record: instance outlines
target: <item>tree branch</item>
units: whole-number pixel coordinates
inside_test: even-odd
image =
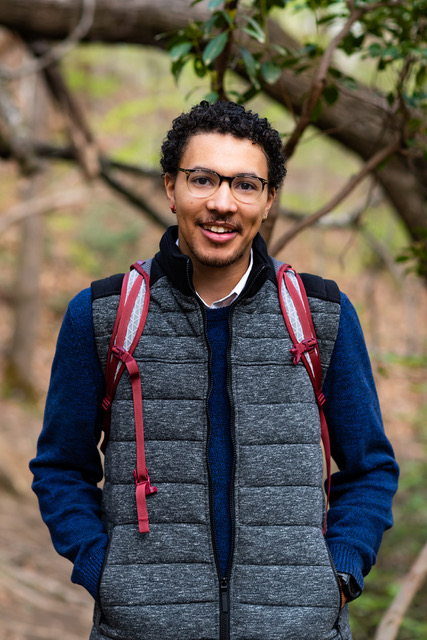
[[[0,216],[0,235],[14,224],[33,216],[46,214],[50,211],[77,205],[83,202],[88,193],[86,189],[74,189],[72,190],[48,195],[32,199],[16,205],[12,207]]]
[[[119,194],[125,197],[125,199],[133,205],[144,211],[144,212],[152,221],[163,229],[167,228],[167,225],[158,212],[149,204],[145,198],[131,190],[113,176],[108,169],[108,165],[100,157],[100,177]]]
[[[98,158],[101,168],[98,176],[114,191],[118,193],[134,206],[140,210],[159,226],[164,229],[167,225],[161,214],[148,204],[144,198],[124,185],[120,180],[112,175],[111,170],[114,169],[135,175],[149,178],[153,180],[160,181],[162,177],[160,171],[135,165],[131,165],[114,160],[100,154]],[[73,162],[77,161],[75,149],[71,147],[58,147],[42,143],[34,143],[33,149],[36,157],[68,160]],[[0,217],[0,233],[15,222],[14,218],[15,214],[19,218],[21,212],[16,213],[14,208]],[[4,151],[0,156],[6,159],[14,157],[10,148]],[[36,204],[37,209],[34,214],[45,212],[37,210],[39,206],[43,208],[44,202]],[[10,214],[12,218],[9,223],[7,217],[3,223],[3,217]],[[56,208],[53,203],[52,208]],[[33,215],[30,211],[29,215]]]
[[[421,587],[425,580],[427,575],[427,543],[426,543],[407,574],[403,579],[399,593],[396,595],[389,608],[383,617],[377,630],[374,640],[395,640],[404,616],[414,597]]]
[[[44,69],[44,74],[52,96],[59,105],[67,119],[69,132],[71,140],[76,151],[76,156],[86,176],[91,179],[97,176],[99,172],[99,162],[97,146],[93,135],[88,123],[82,110],[73,96],[68,89],[62,77],[57,63],[52,63]],[[31,48],[36,55],[40,55],[45,49],[44,43],[32,43]]]
[[[46,69],[52,63],[57,62],[71,51],[86,35],[92,27],[94,20],[97,0],[82,0],[82,11],[80,19],[77,25],[70,35],[59,44],[46,51],[39,59],[33,60],[23,65],[19,68],[11,70],[0,66],[0,79],[8,81],[19,79],[31,74],[39,72]]]
[[[354,189],[370,172],[374,170],[391,155],[396,152],[399,147],[399,143],[394,143],[378,151],[362,168],[356,175],[352,177],[342,189],[325,205],[315,213],[307,217],[279,238],[270,249],[271,254],[275,255],[289,242],[304,229],[308,227],[325,215],[331,211],[347,197]]]
[[[292,156],[298,143],[307,127],[310,125],[313,111],[322,94],[326,84],[327,75],[333,53],[339,44],[349,32],[354,23],[361,17],[366,10],[361,8],[356,9],[349,2],[350,9],[350,15],[347,21],[342,28],[331,41],[323,54],[321,59],[309,92],[303,104],[301,116],[294,130],[285,146],[284,152],[288,159]]]

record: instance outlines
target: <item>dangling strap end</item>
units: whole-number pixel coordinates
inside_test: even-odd
[[[148,533],[149,531],[148,510],[147,512],[146,496],[157,492],[157,487],[152,487],[147,468],[146,470],[145,477],[141,480],[139,479],[137,471],[133,470],[136,486],[136,497],[139,531],[141,533]]]
[[[326,400],[326,399],[322,391],[319,391],[317,394],[316,398],[317,400],[318,406],[321,407],[325,404]]]
[[[104,410],[104,411],[108,412],[110,410],[111,406],[112,400],[111,396],[107,394],[104,398],[101,405]]]

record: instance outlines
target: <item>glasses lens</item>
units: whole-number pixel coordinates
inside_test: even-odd
[[[219,186],[222,178],[216,172],[206,169],[187,170],[187,183],[190,192],[198,197],[209,197],[215,193]],[[263,182],[258,177],[252,176],[237,176],[232,179],[226,178],[231,184],[231,190],[234,197],[238,200],[244,203],[251,203],[258,199],[263,190]]]
[[[199,197],[207,197],[213,194],[218,187],[220,180],[218,175],[208,170],[195,170],[188,174],[188,185],[190,192]]]
[[[244,203],[251,203],[258,199],[263,190],[263,184],[257,177],[245,176],[237,176],[232,182],[232,191],[235,198]]]

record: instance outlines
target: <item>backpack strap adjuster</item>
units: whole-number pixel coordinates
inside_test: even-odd
[[[317,347],[317,340],[314,338],[304,338],[301,342],[293,344],[293,346],[290,350],[290,352],[293,356],[293,364],[296,365],[300,362],[301,358],[304,353],[311,352]]]

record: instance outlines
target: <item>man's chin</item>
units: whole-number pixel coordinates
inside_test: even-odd
[[[193,254],[193,258],[201,265],[205,267],[216,268],[214,269],[222,268],[226,268],[231,266],[238,262],[243,258],[244,254],[234,254],[226,256],[213,255],[203,254],[197,252]]]

